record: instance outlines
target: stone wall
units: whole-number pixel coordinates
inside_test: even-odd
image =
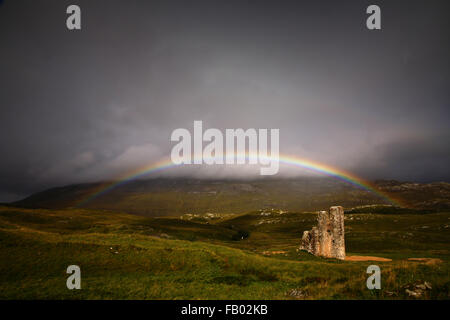
[[[318,214],[318,224],[309,231],[304,231],[301,244],[300,249],[305,250],[315,255],[330,258],[334,258],[344,260],[345,258],[344,224],[344,211],[342,206],[334,206],[330,208],[329,212],[325,211],[320,211]]]

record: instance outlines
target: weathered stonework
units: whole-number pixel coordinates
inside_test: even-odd
[[[334,258],[344,260],[345,258],[344,224],[344,211],[342,206],[332,206],[329,212],[321,211],[318,214],[318,225],[314,227],[309,231],[304,231],[300,248],[301,250],[305,250],[315,255],[330,258]]]

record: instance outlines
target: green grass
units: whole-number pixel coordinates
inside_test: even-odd
[[[44,210],[0,207],[0,299],[402,299],[409,298],[402,287],[416,281],[429,281],[433,287],[421,298],[428,299],[449,299],[450,275],[450,233],[448,227],[450,223],[450,213],[408,214],[348,214],[346,221],[346,245],[348,254],[379,256],[391,258],[392,262],[353,262],[319,258],[297,250],[303,231],[311,228],[315,221],[315,215],[310,213],[295,213],[262,215],[258,212],[231,216],[215,220],[199,219],[195,222],[172,218],[150,218],[113,212],[80,209]],[[371,264],[378,264],[382,271],[382,290],[368,290],[366,286],[366,267]],[[66,285],[66,267],[73,264],[81,266],[82,290],[67,290]],[[408,257],[428,257],[441,259],[443,263],[429,264],[407,261]],[[264,255],[274,251],[283,251],[283,253]]]

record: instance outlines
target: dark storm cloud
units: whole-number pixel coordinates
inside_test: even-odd
[[[407,179],[414,176],[414,180],[425,181],[448,181],[450,177],[448,170],[448,161],[450,158],[450,149],[448,148],[450,137],[448,136],[434,136],[430,137],[420,136],[413,136],[386,144],[381,145],[375,148],[371,158],[361,162],[360,167],[354,170],[374,179]]]
[[[423,181],[448,179],[449,146],[449,43],[448,6],[446,2],[378,1],[382,9],[382,31],[371,31],[365,28],[365,8],[372,3],[361,1],[338,2],[262,1],[76,1],[82,8],[82,31],[69,32],[65,26],[65,8],[74,1],[4,1],[0,9],[0,143],[2,154],[0,161],[0,201],[6,201],[55,185],[106,179],[170,153],[170,132],[179,127],[191,128],[194,120],[203,120],[205,127],[230,128],[280,128],[280,151],[308,158],[357,172],[369,178],[392,178]],[[192,170],[200,176],[217,175],[216,169]]]

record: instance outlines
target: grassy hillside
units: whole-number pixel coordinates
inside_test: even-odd
[[[102,184],[84,184],[55,188],[35,194],[14,204],[20,207],[57,209],[82,206],[82,208],[112,210],[154,217],[169,216],[176,216],[188,213],[244,213],[261,209],[272,208],[293,211],[311,211],[326,208],[337,203],[345,207],[351,207],[374,204],[387,204],[386,200],[370,192],[360,189],[349,184],[332,178],[301,178],[297,179],[263,179],[251,181],[227,180],[158,179],[133,181],[87,202],[81,202],[102,188]],[[404,199],[406,203],[415,208],[437,211],[450,210],[450,184],[446,183],[427,184],[403,183],[392,181],[381,181],[377,183],[380,189],[398,198]]]
[[[9,299],[192,299],[377,299],[410,298],[405,288],[427,281],[432,287],[419,298],[449,299],[450,279],[450,234],[448,227],[450,223],[450,213],[410,214],[347,214],[346,219],[346,242],[348,254],[370,255],[391,258],[389,262],[357,262],[318,258],[297,250],[302,232],[315,224],[315,215],[310,213],[280,213],[276,211],[257,211],[249,214],[216,216],[212,215],[180,218],[149,218],[126,214],[82,209],[44,210],[0,207],[0,299]],[[380,265],[382,272],[382,290],[368,290],[366,286],[366,267],[371,264]],[[82,290],[67,290],[65,269],[72,264],[80,265],[82,276]],[[436,259],[423,262],[406,260],[415,257]]]

